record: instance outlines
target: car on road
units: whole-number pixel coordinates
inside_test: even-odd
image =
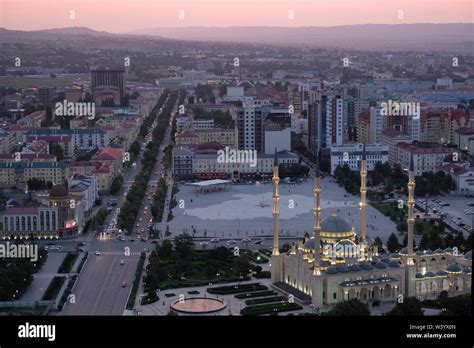
[[[122,237],[119,238],[120,241],[126,241],[126,238],[122,236]]]
[[[138,223],[137,222],[136,227],[140,227],[140,224]]]
[[[257,241],[253,243],[256,245],[258,245],[262,244],[263,240],[257,240]]]
[[[101,255],[100,251],[96,251],[95,254],[96,256],[100,256]]]
[[[240,241],[242,242],[250,242],[251,240],[251,238],[245,238]]]
[[[135,240],[136,239],[132,238],[131,237],[130,242],[134,242]]]
[[[225,242],[228,243],[226,244],[232,245],[236,243],[236,241],[234,240],[229,240]]]
[[[469,206],[474,206],[474,202],[470,202],[466,204]]]
[[[214,238],[209,241],[212,243],[217,243],[221,240],[218,238]]]
[[[126,262],[122,259],[121,261],[120,259],[120,265],[124,265],[125,263]]]
[[[122,286],[122,288],[128,287],[126,286],[129,285],[125,282],[123,282],[121,286]]]
[[[208,244],[208,242],[201,242],[198,244],[202,247],[209,245]]]

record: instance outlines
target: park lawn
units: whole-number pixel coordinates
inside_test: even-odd
[[[268,304],[261,305],[249,306],[242,308],[241,315],[260,315],[276,313],[297,310],[301,310],[303,307],[295,303],[283,302],[278,303]]]
[[[250,276],[245,276],[242,278],[233,273],[232,269],[235,257],[230,252],[225,260],[211,259],[210,256],[210,251],[206,250],[195,251],[191,266],[188,271],[182,274],[174,274],[170,277],[159,284],[160,290],[172,289],[177,288],[209,285],[209,283],[221,283],[239,281],[250,280]],[[172,268],[175,263],[171,260],[162,260],[161,266],[168,269]],[[211,275],[209,273],[210,268],[214,269],[217,271]]]

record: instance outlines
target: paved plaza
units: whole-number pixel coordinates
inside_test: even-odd
[[[197,236],[202,237],[206,231],[206,237],[231,238],[236,239],[248,236],[272,236],[272,183],[265,183],[244,185],[231,185],[228,192],[223,191],[203,194],[198,194],[193,186],[181,185],[180,190],[176,197],[178,204],[173,210],[174,219],[169,223],[170,231],[175,235],[185,232],[192,234],[194,228]],[[280,183],[280,226],[283,235],[302,237],[307,232],[311,234],[314,221],[313,206],[313,184],[312,179],[300,184],[291,184]],[[334,211],[340,216],[344,218],[359,232],[359,197],[347,194],[344,189],[333,182],[331,178],[324,178],[322,182],[322,219],[329,217]],[[367,211],[368,237],[373,238],[378,236],[385,242],[391,233],[396,231],[396,226],[391,220],[369,205]]]

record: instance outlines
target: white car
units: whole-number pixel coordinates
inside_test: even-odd
[[[252,240],[249,238],[245,238],[240,241],[242,242],[249,242]]]
[[[95,254],[96,256],[100,256],[101,255],[100,251],[96,251]]]
[[[202,247],[209,245],[208,244],[208,242],[201,242],[198,244]]]
[[[125,263],[125,261],[124,260],[120,260],[120,265],[124,265]]]
[[[217,243],[221,240],[218,238],[214,238],[209,241],[212,243]]]
[[[234,240],[229,240],[225,242],[228,243],[226,244],[232,245],[236,243],[236,241]]]

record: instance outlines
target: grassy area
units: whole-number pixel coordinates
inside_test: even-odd
[[[212,288],[208,288],[207,291],[212,294],[218,294],[223,295],[243,293],[251,292],[253,291],[268,290],[266,286],[259,283],[252,283],[248,284],[244,284],[227,286],[216,287]]]
[[[45,305],[44,307],[26,308],[0,308],[0,316],[42,316],[46,309]]]
[[[252,298],[270,296],[277,295],[277,292],[272,290],[267,290],[263,291],[258,291],[242,293],[238,294],[234,296],[235,298],[240,299]]]
[[[68,282],[67,286],[59,302],[58,306],[58,310],[60,311],[63,309],[64,305],[68,299],[68,298],[71,293],[73,287],[77,279],[77,275],[74,275]]]
[[[281,302],[286,300],[287,299],[283,296],[274,296],[270,297],[267,297],[255,299],[245,300],[246,305],[254,305],[268,303]]]
[[[139,260],[137,266],[133,283],[129,298],[126,307],[126,309],[131,310],[133,309],[136,297],[138,290],[140,279],[143,267],[145,261],[146,255],[144,252],[142,252]]]
[[[259,315],[270,314],[289,311],[297,310],[301,310],[302,308],[299,304],[294,303],[282,302],[284,303],[264,304],[266,305],[249,306],[242,309],[241,315]]]
[[[183,261],[183,258],[177,257],[166,244],[164,246],[158,245],[157,250],[152,253],[150,257],[150,263],[147,268],[146,283],[146,291],[158,289],[162,290],[186,287],[191,287],[204,286],[212,284],[234,282],[250,280],[248,274],[251,266],[246,258],[242,256],[236,256],[228,249],[224,247],[210,250],[196,250],[188,251],[188,261]]]
[[[65,276],[55,276],[50,283],[47,289],[43,295],[41,300],[54,300],[58,294],[66,278]]]
[[[404,203],[403,208],[399,208],[398,203],[378,203],[372,202],[371,205],[378,210],[383,214],[390,218],[393,222],[397,223],[403,220],[406,220],[407,209],[405,204]]]
[[[75,252],[68,252],[66,256],[61,264],[58,269],[58,273],[70,273],[71,271],[71,269],[75,262],[79,254]]]

